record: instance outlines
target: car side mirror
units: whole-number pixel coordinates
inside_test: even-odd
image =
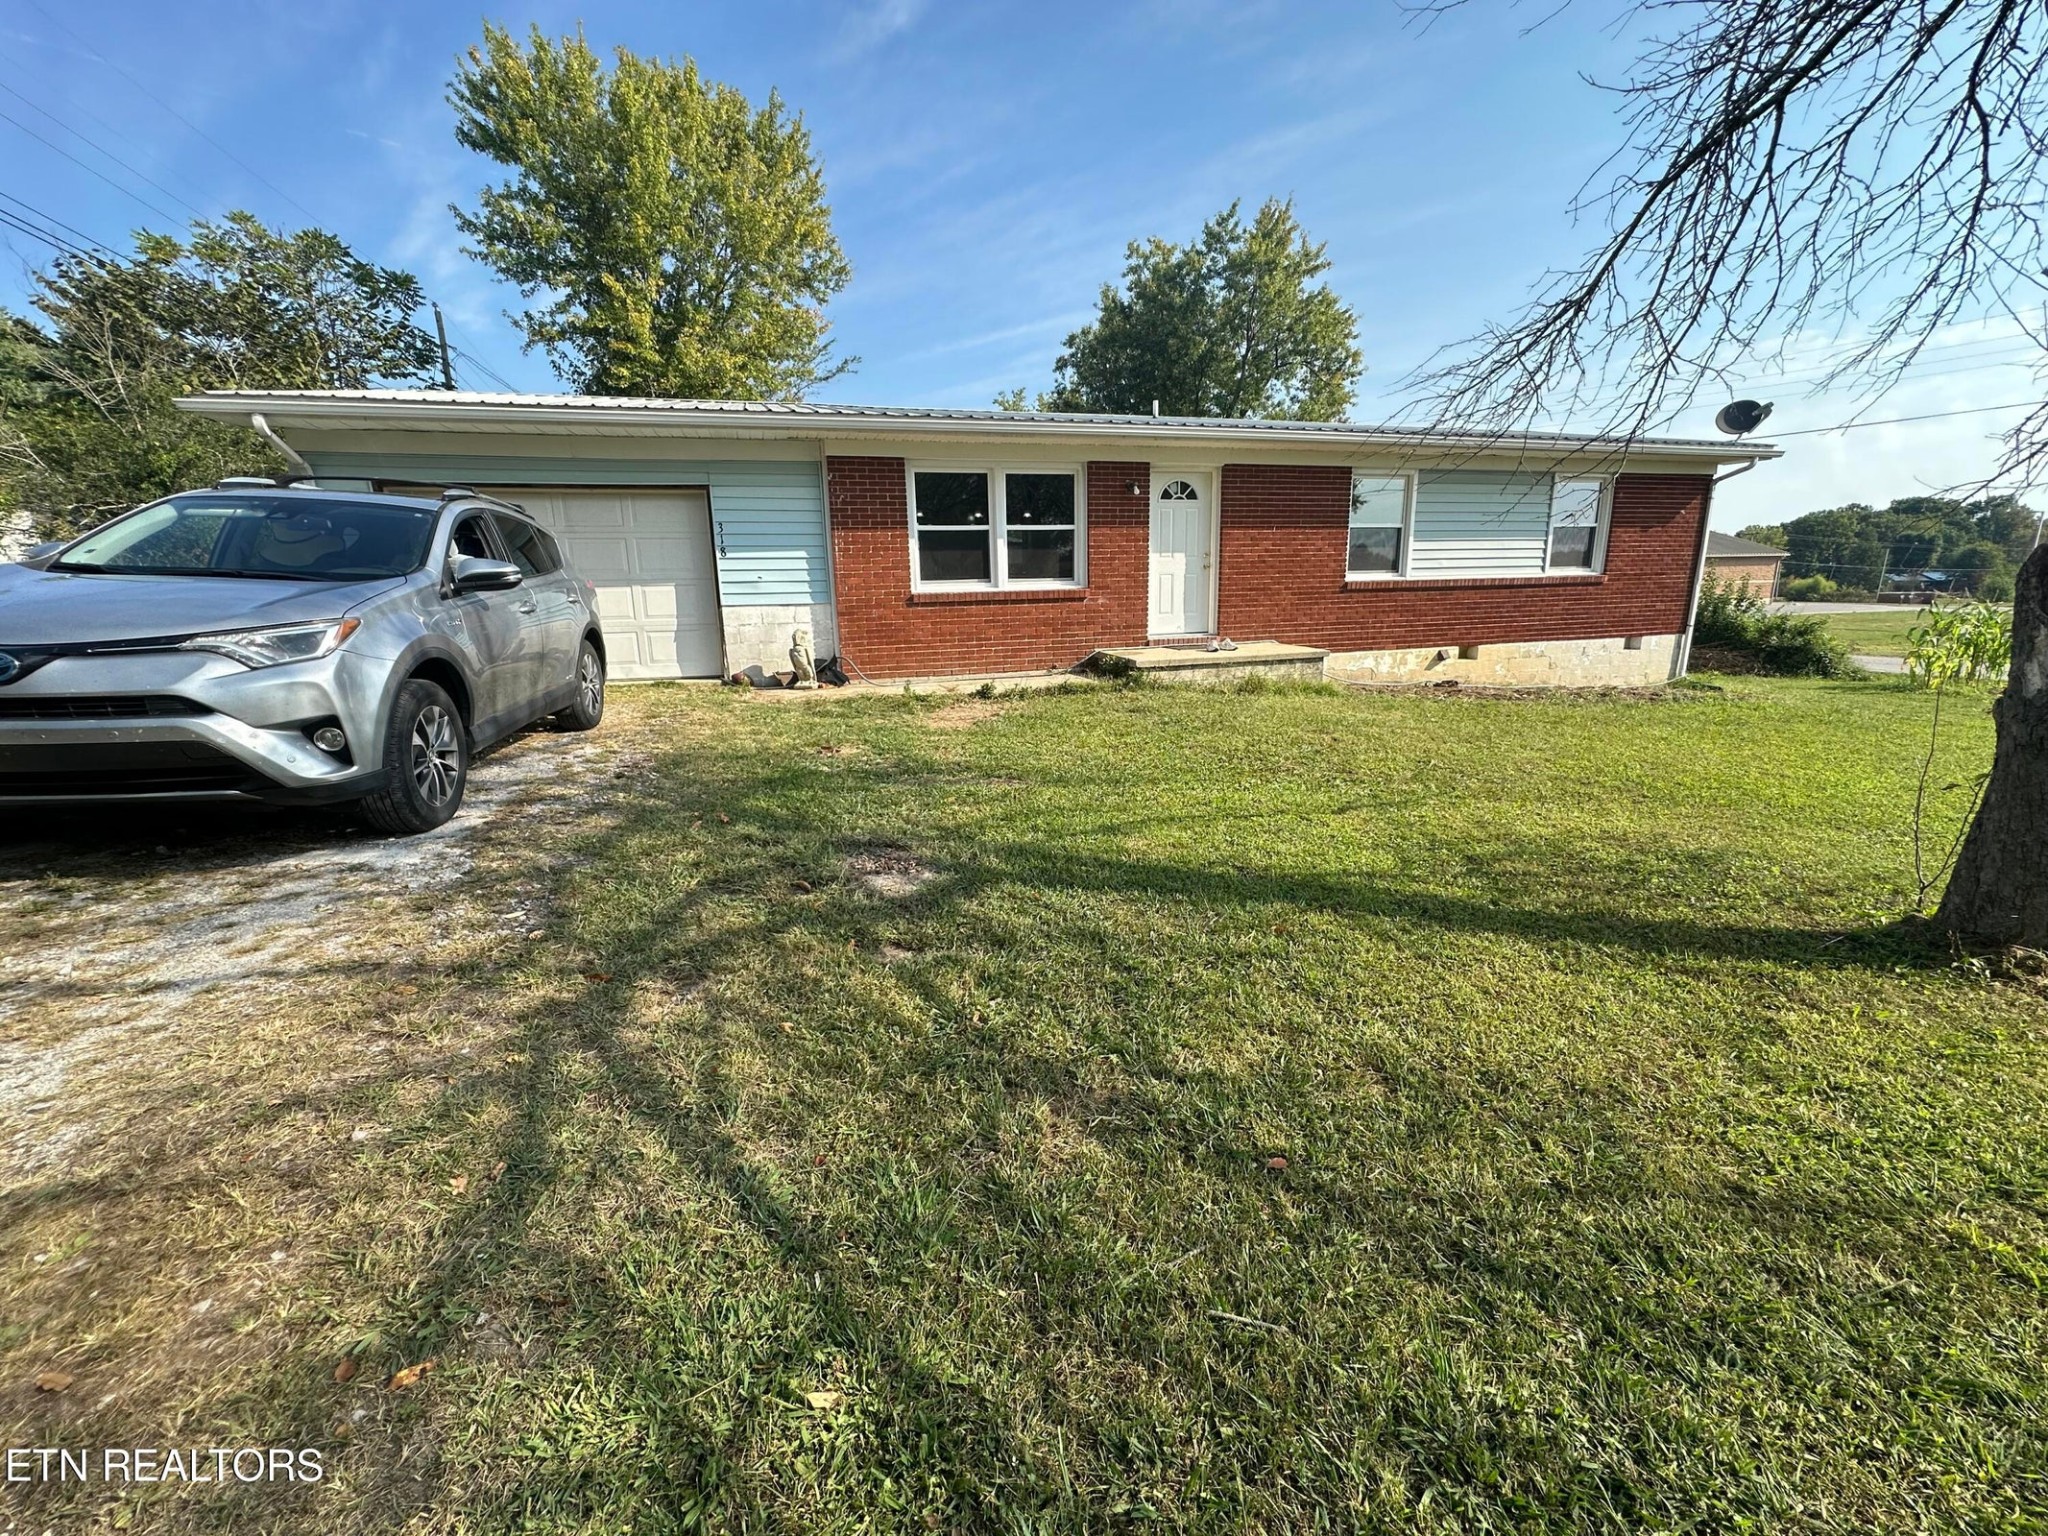
[[[23,552],[18,558],[18,563],[37,569],[46,569],[49,563],[66,545],[65,540],[53,540],[35,544]]]
[[[451,584],[456,594],[502,591],[518,588],[523,583],[523,575],[517,566],[509,562],[473,556],[456,557],[451,569]]]

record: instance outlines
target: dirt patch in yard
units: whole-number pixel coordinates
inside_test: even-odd
[[[885,899],[899,900],[911,897],[941,877],[941,871],[901,850],[876,849],[855,853],[847,859],[848,875],[857,887],[870,895]]]
[[[1013,706],[992,700],[971,698],[948,704],[929,713],[924,719],[930,729],[945,731],[966,730],[1008,713]]]

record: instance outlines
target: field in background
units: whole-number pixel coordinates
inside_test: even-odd
[[[1904,656],[1909,650],[1908,631],[1923,622],[1924,609],[1903,609],[1893,612],[1852,612],[1826,615],[1828,630],[1845,642],[1854,654]]]

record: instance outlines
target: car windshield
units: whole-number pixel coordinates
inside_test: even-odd
[[[421,567],[436,521],[435,509],[297,496],[214,496],[198,493],[171,498],[127,516],[71,546],[51,567],[55,570],[340,581],[399,576]]]

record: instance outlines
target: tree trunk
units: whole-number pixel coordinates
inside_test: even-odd
[[[1969,832],[1936,917],[1950,931],[1971,942],[2048,949],[2048,544],[2042,545],[2023,564],[2017,580],[2011,672],[2007,690],[1994,706],[1996,737],[1994,764],[1977,817]]]

